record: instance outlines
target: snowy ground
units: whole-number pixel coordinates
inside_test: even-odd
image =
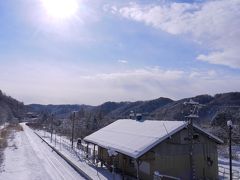
[[[44,139],[55,147],[61,152],[65,154],[69,158],[73,161],[78,164],[78,166],[85,170],[87,172],[93,175],[98,171],[98,174],[101,174],[101,178],[105,179],[108,177],[109,179],[112,175],[108,173],[101,169],[97,167],[93,164],[89,161],[84,160],[86,154],[76,149],[74,154],[71,148],[70,140],[65,137],[56,136],[56,145],[55,142],[55,133],[53,136],[53,140],[51,144],[50,141],[50,133],[41,131],[36,131],[40,136],[44,137]],[[229,179],[229,159],[219,155],[218,164],[219,162],[219,175],[220,179]],[[235,160],[234,159],[232,163],[233,165],[233,179],[240,179],[240,162]],[[238,155],[240,158],[240,146],[236,146],[238,147],[233,147],[234,150]],[[91,152],[93,149],[93,147],[89,147],[92,149]],[[76,151],[78,156],[77,158],[76,153]],[[76,146],[76,145],[77,144],[73,145]],[[237,151],[235,150],[238,149]]]
[[[85,158],[86,156],[85,152],[82,151],[75,148],[72,151],[70,140],[65,137],[61,137],[54,134],[53,136],[52,143],[51,142],[50,137],[50,133],[41,131],[36,131],[36,133],[46,140],[46,141],[54,147],[61,153],[88,175],[91,179],[98,180],[96,179],[102,180],[113,179],[113,175],[115,179],[115,180],[119,180],[123,178],[118,174],[114,174],[110,172],[104,167],[100,167],[100,164],[98,164],[94,163],[91,159],[92,153],[89,154],[89,158],[87,159]],[[91,151],[93,150],[93,146],[90,146]],[[76,145],[77,144],[73,145],[76,146]]]
[[[2,123],[4,124],[0,125],[0,130],[7,126],[9,123]]]
[[[229,159],[223,158],[219,158],[219,171],[220,171],[219,175],[224,177],[221,179],[229,179]],[[234,161],[233,159],[232,163],[233,175],[233,179],[239,180],[240,178],[240,162],[238,161]]]
[[[229,179],[229,158],[227,158],[223,156],[220,153],[218,161],[219,165],[219,169],[220,175],[224,175],[225,178],[222,179]],[[233,179],[237,179],[239,180],[240,178],[240,161],[234,160],[232,162],[233,175]],[[233,148],[233,152],[239,157],[240,157],[240,145],[238,145],[231,147]]]
[[[60,180],[80,180],[85,178],[81,176],[60,157],[48,147],[45,143],[40,140],[40,138],[35,135],[31,129],[24,124],[22,124],[24,131],[17,132],[9,139],[8,146],[4,153],[4,162],[2,167],[3,171],[0,174],[0,180]]]
[[[10,138],[8,142],[8,146],[4,153],[4,162],[0,169],[3,170],[0,174],[0,180],[64,180],[85,179],[81,176],[74,170],[58,155],[39,138],[34,132],[34,131],[24,124],[22,124],[24,131],[17,132],[13,134]],[[53,141],[54,142],[50,143],[50,137],[49,133],[45,133],[41,131],[37,131],[38,134],[46,137],[44,139],[57,149],[81,169],[90,176],[94,179],[113,179],[113,174],[109,172],[106,168],[101,168],[95,163],[86,159],[84,153],[78,150],[74,151],[70,148],[70,141],[63,137],[56,136],[56,146],[55,143],[55,136],[53,136]],[[228,159],[220,156],[219,161],[219,165],[220,169],[223,173],[225,177],[220,179],[229,179],[229,169]],[[233,168],[234,172],[240,172],[240,161],[233,161]],[[122,178],[118,175],[115,175],[115,179],[119,179]],[[240,156],[240,146],[238,152]]]

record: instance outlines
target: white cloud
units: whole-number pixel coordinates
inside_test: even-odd
[[[90,72],[86,72],[78,66],[72,66],[68,63],[60,63],[53,65],[47,61],[31,62],[25,63],[21,62],[14,62],[14,66],[10,63],[1,65],[0,72],[1,90],[14,97],[27,103],[51,103],[55,104],[70,103],[82,103],[96,105],[108,101],[129,101],[153,99],[162,96],[177,99],[188,97],[200,94],[212,94],[231,91],[238,91],[240,88],[239,77],[236,75],[229,75],[211,70],[206,71],[194,70],[185,72],[177,69],[162,69],[158,67],[148,68],[121,70],[114,70],[113,73]]]
[[[165,3],[146,5],[131,3],[127,6],[115,8],[116,6],[109,11],[115,14],[118,14],[126,18],[144,23],[153,27],[174,35],[185,35],[196,42],[207,48],[209,52],[205,54],[200,54],[196,59],[204,61],[214,64],[219,64],[228,66],[234,68],[240,68],[240,60],[239,56],[240,48],[240,0],[212,0],[199,3],[182,3],[170,2],[162,1]]]
[[[129,62],[126,60],[120,60],[122,59],[118,60],[118,62],[123,64],[127,64]]]

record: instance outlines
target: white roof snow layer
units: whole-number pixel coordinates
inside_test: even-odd
[[[163,140],[176,132],[186,126],[186,123],[182,121],[150,121],[144,120],[146,121],[140,122],[135,120],[127,119],[122,119],[117,121],[107,126],[84,138],[85,141],[91,142],[105,148],[110,148],[116,151],[127,155],[134,158],[137,158],[149,150]]]
[[[187,122],[183,121],[154,121],[152,120],[138,121],[130,119],[120,119],[88,136],[84,138],[85,141],[96,144],[107,149],[112,149],[116,151],[124,154],[134,158],[138,158],[139,157],[164,140],[177,132],[187,126]]]

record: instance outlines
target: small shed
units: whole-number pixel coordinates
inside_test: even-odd
[[[164,178],[192,179],[192,172],[197,179],[218,179],[218,163],[217,144],[223,143],[220,139],[211,134],[208,133],[196,125],[193,126],[191,145],[190,146],[188,122],[182,121],[164,121],[150,120],[140,121],[129,119],[120,119],[88,136],[84,138],[85,142],[92,144],[98,147],[97,154],[98,159],[110,169],[114,166],[118,172],[125,176],[132,176],[138,179],[153,179],[156,174]],[[114,156],[109,154],[109,150],[117,152]]]

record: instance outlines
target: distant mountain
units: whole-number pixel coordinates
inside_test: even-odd
[[[79,111],[82,108],[86,109],[90,109],[91,107],[92,106],[82,105],[67,105],[69,104],[61,105],[48,105],[34,104],[30,104],[25,106],[26,111],[31,112],[38,114],[55,114],[53,115],[59,118],[68,118],[71,112],[75,111]]]
[[[191,99],[203,105],[203,106],[199,111],[199,121],[201,121],[201,123],[206,123],[213,122],[216,116],[221,113],[225,113],[232,117],[234,121],[236,121],[235,120],[239,122],[240,114],[239,115],[240,109],[240,93],[238,92],[233,92],[231,93],[217,94],[214,96],[204,95],[200,95],[195,97],[189,98],[184,99],[170,103],[163,107],[158,108],[157,110],[151,113],[151,116],[157,119],[179,120],[184,120],[186,115],[190,112],[184,104],[184,102],[186,102],[190,100]]]
[[[184,105],[184,102],[187,102],[191,99],[203,105],[199,112],[199,119],[194,122],[209,129],[217,135],[223,136],[225,139],[227,135],[227,129],[226,122],[231,119],[233,122],[239,129],[235,128],[235,137],[240,136],[240,92],[230,92],[228,93],[217,94],[213,96],[207,95],[201,95],[189,98],[185,98],[180,100],[175,101],[168,98],[161,97],[157,99],[145,101],[127,102],[106,102],[98,106],[78,105],[47,105],[33,104],[25,106],[25,110],[39,114],[42,119],[40,122],[47,123],[49,118],[47,118],[50,114],[54,114],[55,119],[65,119],[65,123],[63,123],[61,128],[65,129],[65,126],[69,126],[69,121],[67,121],[73,111],[78,111],[77,127],[81,137],[82,137],[120,118],[128,118],[131,111],[138,113],[142,113],[144,119],[155,120],[186,120],[185,117],[189,114],[190,110],[188,106]],[[17,117],[17,109],[19,102],[10,97],[6,96],[1,93],[0,106],[1,109],[0,116],[10,120],[11,117]]]
[[[24,104],[9,96],[8,96],[5,94],[0,90],[0,124],[4,122],[9,121],[17,120],[23,117],[24,111]]]
[[[214,121],[214,118],[220,113],[225,113],[230,114],[238,122],[240,106],[240,92],[229,92],[231,93],[216,94],[215,96],[205,95],[200,95],[195,97],[187,98],[175,101],[168,98],[161,97],[157,99],[145,101],[127,102],[106,102],[98,106],[78,105],[48,105],[32,104],[26,106],[29,111],[40,113],[52,113],[59,117],[68,117],[72,111],[77,111],[82,110],[86,112],[93,117],[98,116],[100,112],[102,119],[110,119],[115,120],[121,118],[128,118],[131,111],[133,111],[136,113],[142,113],[145,119],[153,119],[160,120],[164,119],[169,120],[184,120],[186,115],[188,115],[189,111],[188,107],[183,104],[191,99],[203,105],[203,107],[199,110],[199,114],[201,123],[208,123]]]
[[[112,102],[108,102],[101,105],[92,109],[93,111],[96,110],[101,111],[109,118],[117,119],[120,118],[128,118],[131,111],[133,111],[137,113],[141,113],[148,117],[150,113],[155,111],[155,110],[164,106],[168,104],[173,102],[173,100],[166,98],[160,97],[160,98],[152,100],[146,101],[126,102],[116,103]]]

